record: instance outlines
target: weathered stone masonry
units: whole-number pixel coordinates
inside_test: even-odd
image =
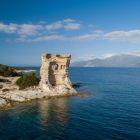
[[[40,88],[44,91],[49,92],[53,94],[53,92],[57,93],[59,94],[69,92],[67,93],[76,92],[72,87],[71,85],[72,85],[68,77],[68,73],[69,65],[71,57],[71,55],[67,54],[60,55],[58,54],[43,54],[42,57],[42,65],[40,71],[41,80],[40,83]]]

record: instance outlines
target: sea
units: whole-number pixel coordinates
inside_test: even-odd
[[[69,76],[72,82],[77,83],[81,85],[76,89],[87,94],[88,92],[87,96],[76,96],[47,99],[36,100],[26,103],[20,103],[13,107],[5,110],[0,110],[0,140],[140,140],[140,68],[84,68],[72,67],[69,71]],[[39,67],[33,67],[36,71],[37,75],[39,72]]]

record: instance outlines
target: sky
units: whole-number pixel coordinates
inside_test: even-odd
[[[42,53],[67,53],[72,55],[72,62],[79,61],[83,59],[88,59],[95,56],[95,57],[108,56],[112,54],[131,53],[140,52],[140,0],[0,0],[0,63],[5,64],[11,65],[26,66],[39,66],[41,62],[40,58]]]

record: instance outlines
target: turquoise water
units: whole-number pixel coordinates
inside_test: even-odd
[[[33,102],[19,104],[15,107],[4,111],[0,111],[0,139],[3,140],[55,140],[88,140],[92,139],[97,140],[140,140],[140,68],[70,68],[70,78],[72,81],[81,83],[81,86],[78,90],[90,92],[91,95],[86,97],[74,96],[76,97],[66,97],[54,99],[31,101]]]

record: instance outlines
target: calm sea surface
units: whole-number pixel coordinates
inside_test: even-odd
[[[140,140],[140,68],[70,68],[70,78],[73,82],[77,82],[81,83],[81,87],[78,90],[90,92],[91,95],[86,97],[81,97],[77,96],[73,97],[66,97],[54,99],[31,101],[33,102],[19,104],[15,107],[11,109],[4,111],[0,110],[0,140]]]

